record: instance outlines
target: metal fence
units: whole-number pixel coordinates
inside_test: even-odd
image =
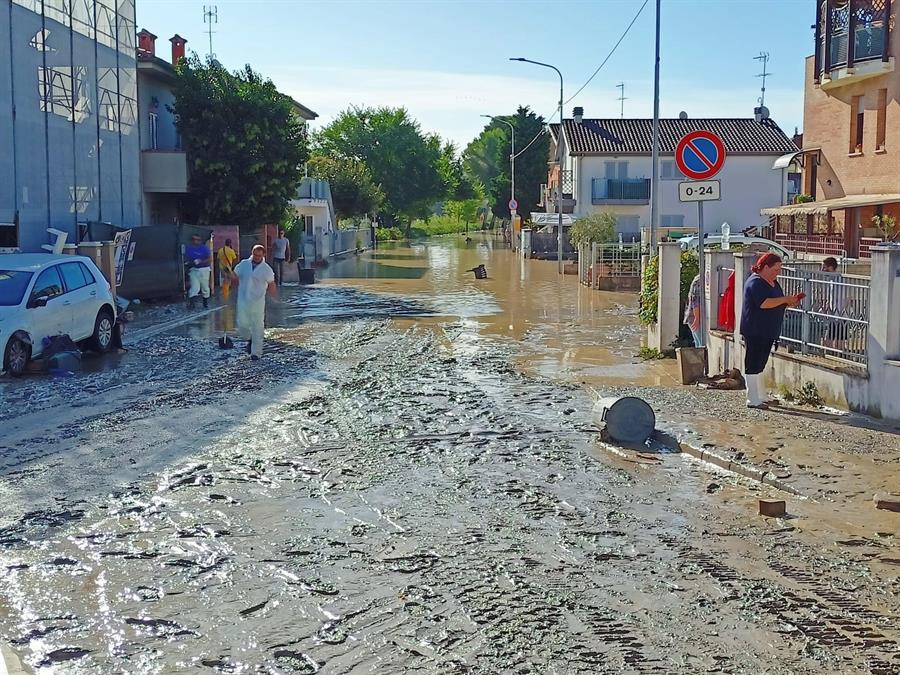
[[[637,242],[610,244],[595,244],[579,247],[579,278],[581,283],[595,289],[600,289],[600,278],[639,278],[641,273],[641,245]]]
[[[849,275],[785,267],[779,280],[786,295],[793,295],[802,292],[806,295],[799,308],[787,308],[782,329],[781,341],[804,354],[832,357],[859,364],[866,364],[870,290],[870,278],[862,276]]]

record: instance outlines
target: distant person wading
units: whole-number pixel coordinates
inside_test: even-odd
[[[775,342],[779,339],[786,308],[798,306],[804,297],[803,293],[792,296],[785,296],[777,279],[782,269],[782,259],[774,253],[767,253],[759,257],[752,269],[753,273],[744,285],[743,304],[740,327],[745,343],[745,372],[747,387],[747,406],[753,408],[767,408],[767,403],[760,393],[761,386],[760,380]]]
[[[291,258],[291,252],[290,243],[285,234],[285,230],[280,229],[278,238],[272,242],[273,262],[274,271],[277,285],[283,285],[283,279],[285,262],[289,262]]]

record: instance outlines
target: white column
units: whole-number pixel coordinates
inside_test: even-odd
[[[657,323],[648,328],[648,346],[662,352],[671,348],[671,344],[678,338],[682,321],[680,303],[681,248],[677,242],[667,242],[658,244],[659,265],[658,278]]]
[[[739,252],[734,255],[735,283],[735,325],[733,359],[730,367],[737,368],[743,372],[744,368],[744,347],[740,335],[740,323],[743,306],[744,288],[746,281],[752,273],[751,269],[758,256],[754,253],[744,252]]]

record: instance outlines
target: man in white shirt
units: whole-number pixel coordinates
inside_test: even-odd
[[[259,244],[252,248],[251,256],[236,265],[233,272],[233,283],[238,286],[237,311],[237,326],[239,334],[242,338],[249,338],[247,348],[252,360],[258,360],[262,353],[265,319],[266,292],[275,297],[277,293],[274,271],[265,261],[265,248]]]

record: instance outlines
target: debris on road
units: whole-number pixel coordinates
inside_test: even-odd
[[[759,514],[766,517],[783,517],[786,513],[786,502],[782,500],[759,499]]]
[[[874,497],[874,501],[876,509],[900,512],[900,495],[896,495],[876,494]]]
[[[637,397],[625,396],[601,399],[597,404],[600,414],[600,421],[605,423],[605,435],[611,440],[627,444],[639,443],[644,444],[655,432],[656,419],[654,411],[645,401]]]

